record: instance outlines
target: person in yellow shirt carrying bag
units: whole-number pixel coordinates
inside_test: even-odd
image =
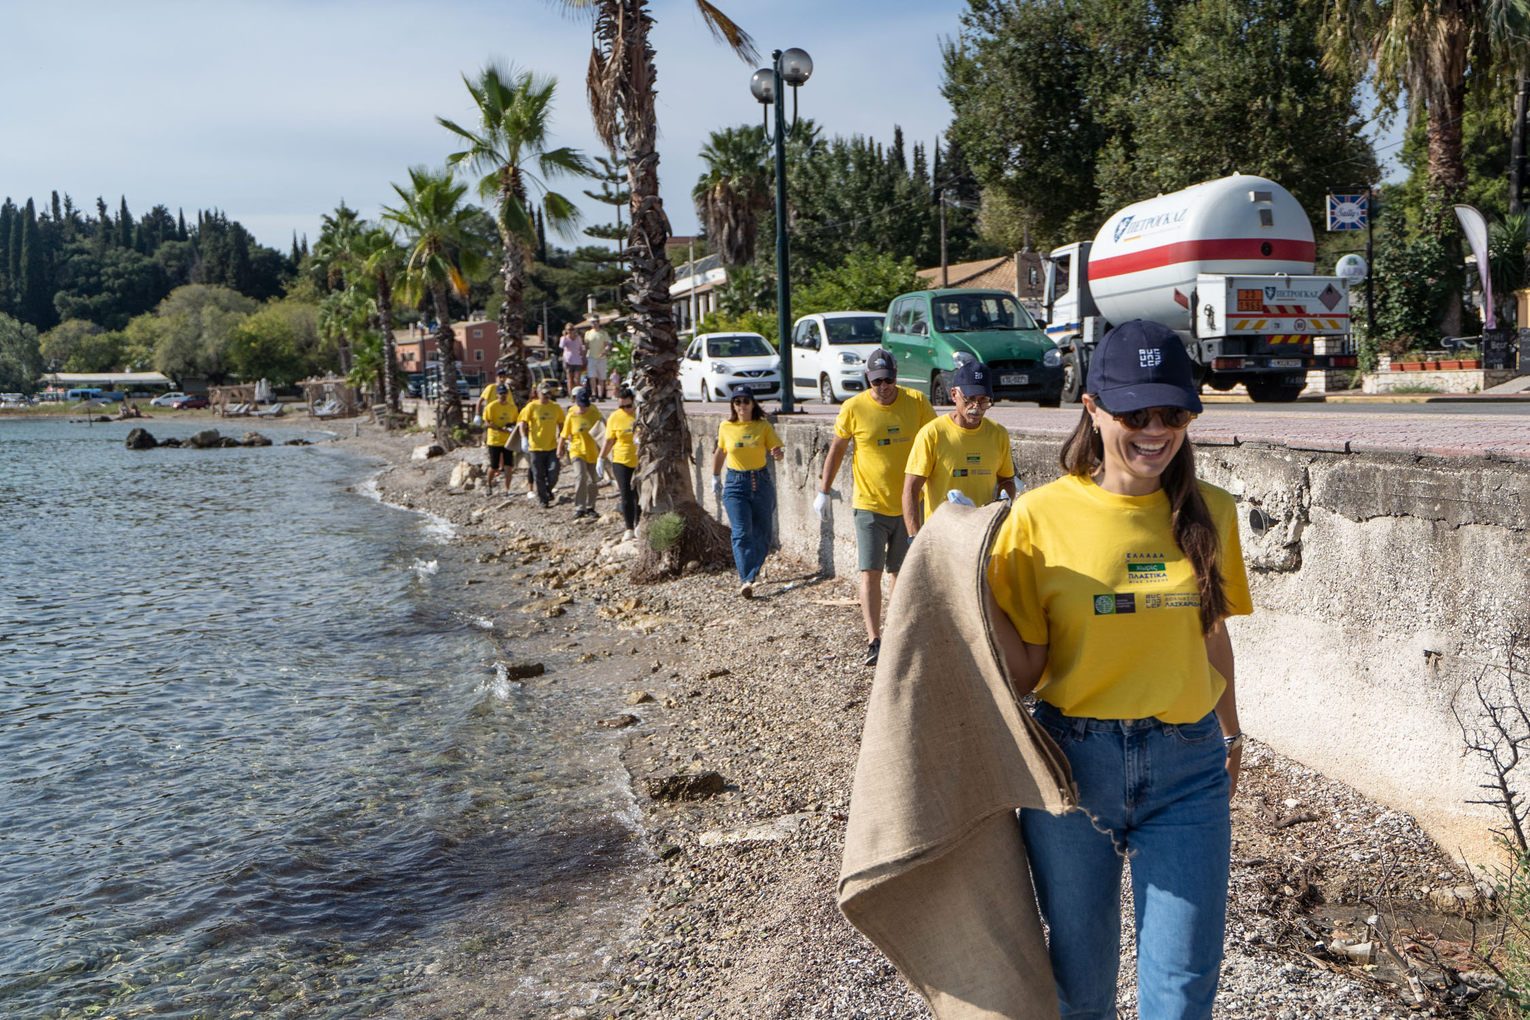
[[[718,441],[712,464],[714,493],[726,509],[730,527],[735,564],[741,582],[740,593],[744,598],[752,598],[754,584],[768,552],[772,536],[776,501],[774,486],[767,464],[768,456],[780,461],[784,454],[783,445],[748,386],[736,385],[732,394],[729,419],[719,425]],[[723,481],[723,469],[726,464],[728,477]]]
[[[599,411],[592,406],[589,392],[586,387],[578,387],[573,392],[574,403],[564,419],[557,447],[557,456],[561,459],[566,452],[577,471],[574,519],[596,518],[595,504],[598,484],[597,461],[600,453],[592,431],[603,419]]]
[[[1014,467],[1008,432],[1000,425],[983,417],[993,402],[989,368],[976,360],[962,363],[953,374],[951,385],[954,409],[924,426],[916,437],[905,468],[901,510],[909,538],[915,537],[922,521],[928,519],[946,500],[951,489],[959,492],[974,506],[985,506],[1001,491],[1011,498],[1015,492]]]
[[[563,408],[552,399],[553,384],[544,380],[538,390],[537,397],[522,408],[518,420],[518,429],[526,438],[537,496],[543,507],[551,507],[554,497],[553,492],[558,476],[558,438],[565,415]]]
[[[1040,910],[1050,929],[1049,950],[1062,1016],[1114,1018],[1118,975],[1122,862],[1129,856],[1136,914],[1138,1013],[1152,1020],[1209,1020],[1222,960],[1230,849],[1229,799],[1236,787],[1242,744],[1234,686],[1234,658],[1225,618],[1252,612],[1233,497],[1197,479],[1187,427],[1202,409],[1189,358],[1178,335],[1157,323],[1136,320],[1118,325],[1103,338],[1089,365],[1082,418],[1060,454],[1065,476],[1021,495],[996,535],[987,570],[990,618],[1017,696],[1036,693],[1035,719],[1054,739],[1068,760],[1079,792],[1079,809],[1060,815],[1023,809],[1020,820]]]
[[[635,474],[639,463],[637,446],[635,438],[636,422],[634,415],[635,397],[632,388],[623,387],[619,392],[617,409],[611,412],[606,421],[606,438],[601,453],[601,459],[608,459],[619,491],[619,502],[626,530],[623,539],[634,539],[640,513]]]
[[[487,456],[487,471],[485,485],[485,495],[492,495],[495,480],[502,470],[505,481],[505,492],[509,495],[514,463],[513,452],[509,445],[516,428],[518,411],[507,385],[497,385],[493,398],[482,408],[482,417],[486,426],[485,445]]]
[[[880,650],[882,597],[881,585],[884,569],[890,576],[889,599],[908,546],[901,499],[905,468],[916,434],[936,417],[933,408],[920,392],[896,385],[896,363],[889,352],[880,348],[868,355],[865,373],[868,389],[843,403],[834,427],[835,436],[827,453],[814,510],[821,521],[830,500],[833,484],[846,450],[854,443],[852,466],[854,490],[853,504],[860,575],[859,596],[868,642],[864,665],[876,665]]]

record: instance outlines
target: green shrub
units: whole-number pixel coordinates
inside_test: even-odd
[[[656,552],[662,553],[676,545],[679,541],[685,529],[684,518],[677,512],[667,512],[653,519],[648,527],[648,540],[651,548]]]

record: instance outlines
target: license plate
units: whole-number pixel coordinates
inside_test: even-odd
[[[768,391],[774,388],[776,384],[769,382],[753,382],[749,384],[752,391],[759,392]]]
[[[1269,360],[1269,366],[1272,368],[1302,368],[1302,363],[1301,359],[1277,358]]]
[[[1000,374],[999,381],[1000,386],[1022,386],[1028,384],[1028,374]]]

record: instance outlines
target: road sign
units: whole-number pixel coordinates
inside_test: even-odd
[[[1356,254],[1351,253],[1341,257],[1336,264],[1335,275],[1345,279],[1352,283],[1361,282],[1368,277],[1369,268],[1364,258]]]
[[[1332,231],[1347,231],[1364,229],[1367,225],[1369,210],[1369,194],[1363,193],[1329,194],[1327,198],[1327,230]]]

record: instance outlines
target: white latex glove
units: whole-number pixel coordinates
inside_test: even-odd
[[[603,480],[605,476],[605,464],[604,460],[597,460],[596,466],[597,480]]]
[[[714,475],[712,485],[714,495],[720,500],[723,495],[723,483],[720,476]]]
[[[817,493],[813,502],[813,509],[819,520],[823,519],[824,513],[827,508],[830,501],[830,493],[821,491]]]
[[[999,494],[999,498],[1008,501],[1012,498],[1010,494],[1007,490],[1001,490]]]
[[[964,493],[961,490],[952,488],[947,492],[947,502],[971,507],[975,507],[975,503]]]
[[[472,427],[483,427],[484,422],[481,416],[475,416],[472,422]]]

